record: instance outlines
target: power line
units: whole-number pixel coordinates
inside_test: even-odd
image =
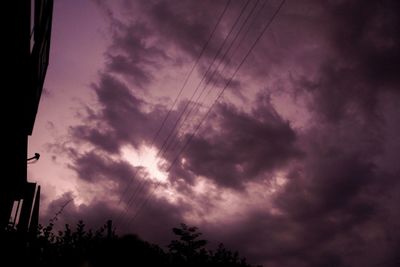
[[[169,172],[180,156],[189,144],[198,131],[202,124],[208,117],[212,109],[216,104],[219,99],[223,94],[226,89],[230,84],[232,80],[246,60],[250,54],[265,32],[269,27],[279,12],[286,1],[287,0],[282,0],[278,7],[272,16],[250,48],[236,69],[231,76],[229,80],[224,87],[220,92],[215,100],[203,117],[199,124],[197,126],[195,130],[190,136],[185,144],[181,149],[174,159],[170,166],[166,171]],[[140,212],[147,203],[155,190],[159,187],[157,185],[151,192],[139,208],[134,216],[131,221],[132,222],[135,220]]]
[[[163,143],[156,156],[158,159],[165,148],[178,125],[178,124],[188,108],[191,102],[195,96],[204,80],[221,53],[226,43],[233,32],[236,26],[240,21],[240,20],[251,0],[247,0],[247,2],[243,6],[238,16],[232,25],[229,32],[225,37],[223,41],[215,55],[211,63],[204,74],[198,85],[194,91],[189,101],[185,105],[183,110],[178,117],[173,126],[172,129]],[[145,186],[150,182],[147,180],[143,180],[143,182],[139,185],[131,196],[128,202],[128,206],[137,199],[140,191],[144,190]],[[257,4],[258,2],[260,0],[257,0]],[[236,35],[235,41],[237,37]],[[127,214],[127,209],[126,212]]]
[[[136,197],[137,194],[143,189],[146,184],[146,181],[142,181],[142,183],[138,185],[138,186],[127,203],[128,203],[128,206],[132,200],[133,201]],[[171,130],[170,134],[167,137],[163,142],[161,148],[156,155],[156,158],[158,158],[160,154],[160,150],[161,152],[163,150],[166,143],[169,139],[171,135],[171,132],[173,132],[173,130]],[[173,128],[174,129],[179,121],[182,115],[185,111],[187,109],[187,105],[186,105],[183,112],[179,115],[177,120],[174,125]],[[216,56],[219,54],[222,47],[221,45],[221,48],[217,51]],[[198,87],[194,92],[192,96],[196,94]],[[227,8],[228,4],[228,2],[226,6]],[[247,1],[250,2],[250,0]],[[223,10],[226,11],[226,9]],[[248,2],[246,5],[247,6]],[[215,61],[215,56],[214,59]],[[193,67],[192,70],[194,69]],[[170,111],[172,110],[171,108]],[[215,28],[216,30],[216,27]]]
[[[243,7],[239,15],[229,31],[219,49],[215,55],[211,63],[193,93],[190,99],[185,105],[183,110],[177,120],[176,120],[174,125],[172,129],[167,137],[164,141],[163,144],[158,153],[157,156],[159,156],[161,152],[165,149],[165,147],[169,142],[170,139],[174,133],[179,124],[181,119],[190,105],[199,89],[201,85],[207,76],[207,75],[216,61],[226,43],[236,26],[244,12],[250,2],[250,0],[248,0],[244,6]]]
[[[180,90],[174,100],[172,105],[168,111],[161,124],[154,136],[150,145],[150,147],[153,146],[162,129],[163,128],[171,113],[183,91],[188,81],[194,70],[198,64],[208,45],[216,31],[216,30],[222,19],[231,1],[232,0],[228,0],[213,29],[209,37],[206,42],[202,48],[202,49],[191,69],[186,76],[186,77],[180,89]],[[123,194],[124,195],[126,194],[129,189],[129,184]],[[122,196],[119,202],[119,204],[120,204],[122,200]]]
[[[189,101],[185,105],[183,110],[178,117],[172,129],[167,137],[164,141],[155,158],[159,158],[161,153],[165,148],[166,144],[168,144],[168,143],[178,124],[189,106],[190,102],[191,101],[192,101],[197,92],[208,73],[220,54],[230,36],[238,23],[245,10],[250,2],[250,0],[248,0],[242,8],[239,15],[232,26],[229,32],[224,39],[222,44],[220,46],[212,61],[196,89],[194,91]],[[138,186],[128,202],[129,206],[130,202],[134,200],[139,192],[144,189],[144,186],[149,182],[147,181],[143,181],[140,186]]]
[[[239,49],[243,42],[247,37],[248,33],[249,33],[251,28],[255,26],[256,23],[259,16],[260,16],[261,12],[267,4],[268,0],[265,0],[255,16],[254,16],[252,21],[251,23],[248,27],[245,33],[242,37],[238,44],[232,53],[231,58],[234,58]],[[204,97],[202,101],[199,101],[205,103],[205,99],[207,98],[210,93],[214,88],[216,84],[216,82],[215,82],[212,88],[209,89],[207,93]],[[221,72],[222,73],[224,72],[228,65],[225,65]]]
[[[220,54],[225,45],[225,44],[231,35],[237,24],[238,24],[248,5],[252,1],[248,0],[243,6],[240,13],[231,27],[229,32],[224,39],[222,44],[221,44],[212,61],[195,90],[194,91],[189,101],[185,105],[183,110],[178,117],[172,129],[167,137],[164,141],[155,158],[159,158],[161,153],[165,148],[165,146],[168,142],[177,126],[187,109],[190,103],[193,99],[201,85],[208,73]],[[138,195],[140,191],[144,190],[145,186],[150,182],[148,180],[144,180],[136,189],[127,203],[130,205],[134,200],[138,198]]]
[[[237,39],[247,23],[247,22],[255,10],[258,4],[259,0],[257,0],[255,4],[238,31],[235,36],[230,45],[223,56],[218,65],[214,70],[212,74],[196,99],[194,103],[182,122],[181,123],[182,126],[176,131],[176,135],[174,136],[175,141],[174,148],[171,150],[173,151],[179,143],[179,139],[177,138],[179,131],[183,128],[183,124],[187,121],[192,112],[196,107],[200,106],[203,101],[200,101],[200,99],[207,88],[209,84],[214,78],[215,74],[217,73],[219,68],[230,51],[234,44]],[[238,45],[232,54],[231,59],[234,56],[238,48],[245,38],[251,27],[249,27],[243,35]],[[256,16],[257,17],[253,17],[253,20],[250,26],[253,24],[255,20],[258,16],[265,5],[267,1],[264,1],[264,3],[258,11],[259,11]],[[162,158],[171,146],[174,141],[173,139],[168,145],[161,156]],[[212,88],[209,89],[209,93],[216,84],[216,80],[214,80]],[[225,64],[224,69],[220,72],[222,76],[222,74],[228,65],[229,64]],[[198,112],[195,112],[195,117]]]
[[[177,95],[174,100],[172,105],[168,111],[160,126],[154,136],[151,143],[150,147],[153,146],[156,140],[175,106],[184,89],[188,82],[188,81],[194,70],[197,66],[206,49],[215,33],[231,2],[231,0],[228,0],[226,3],[222,12],[218,18],[216,23],[214,26],[212,31],[205,44],[204,44],[200,53],[196,59],[195,62],[190,70],[186,76],[186,77]],[[133,180],[134,179],[130,179],[129,183],[126,187],[125,191],[124,192],[121,196],[119,202],[120,205],[121,203],[123,198],[127,193],[132,184]],[[136,176],[138,168],[135,171],[134,176]]]
[[[269,0],[265,0],[255,16],[254,16],[252,21],[251,23],[246,30],[238,44],[235,48],[230,57],[230,58],[234,58],[240,47],[250,31],[251,28],[256,24],[257,20],[265,6],[268,1]],[[206,103],[206,99],[215,87],[217,82],[215,81],[214,80],[213,86],[209,89],[207,93],[203,98],[204,99],[200,100],[198,99],[202,96],[200,94],[196,100],[197,103]],[[175,151],[175,150],[179,144],[179,139],[175,139],[177,140],[171,150],[171,151]],[[198,104],[195,113],[194,118],[199,112],[201,104]],[[222,72],[223,74],[226,68],[227,70],[228,65],[226,64],[222,70],[220,71],[222,77]]]

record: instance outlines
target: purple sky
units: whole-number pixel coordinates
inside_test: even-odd
[[[274,267],[297,266],[398,266],[400,246],[400,168],[398,154],[400,147],[400,77],[399,73],[400,53],[400,4],[397,0],[377,1],[350,0],[346,1],[288,0],[229,84],[232,75],[279,5],[281,1],[231,1],[174,108],[169,111],[189,72],[203,48],[226,5],[227,0],[173,1],[106,1],[56,0],[54,10],[50,63],[34,131],[30,141],[30,153],[39,152],[42,156],[39,162],[28,165],[29,180],[42,184],[41,222],[46,224],[69,198],[74,200],[62,211],[57,224],[74,223],[81,218],[95,228],[112,217],[119,233],[135,232],[147,240],[166,246],[171,237],[170,229],[182,222],[198,226],[212,246],[221,240],[228,248],[237,249],[252,262]],[[185,111],[191,111],[170,138],[171,142],[163,145],[180,114]],[[156,134],[168,112],[168,118],[160,132]],[[224,94],[212,105],[225,86]],[[236,27],[228,34],[238,17]],[[190,100],[197,87],[199,92]],[[244,21],[242,31],[235,36]],[[211,113],[204,117],[211,105]]]

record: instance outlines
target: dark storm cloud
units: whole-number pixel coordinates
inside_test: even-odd
[[[365,186],[369,185],[374,177],[370,164],[364,163],[356,158],[339,158],[331,157],[323,158],[322,159],[312,163],[317,165],[312,169],[312,173],[308,172],[305,175],[308,180],[301,179],[305,177],[294,177],[294,181],[290,181],[278,202],[278,207],[282,207],[286,212],[297,219],[301,219],[308,220],[339,209],[343,212],[347,205],[351,204],[353,198],[357,198],[359,193]],[[350,215],[354,211],[351,205]],[[302,191],[298,190],[301,185]]]
[[[122,74],[140,88],[145,88],[153,79],[152,70],[158,66],[158,62],[162,59],[164,60],[168,58],[161,48],[155,46],[147,43],[146,40],[149,36],[151,32],[145,24],[139,23],[135,23],[131,24],[120,24],[113,37],[112,45],[106,54],[108,59],[106,65],[109,72]]]
[[[323,116],[332,121],[337,121],[343,118],[351,110],[355,108],[359,109],[370,117],[374,114],[380,93],[384,91],[398,91],[399,79],[398,71],[400,64],[400,20],[398,12],[399,8],[398,1],[335,1],[322,4],[323,10],[327,17],[323,24],[326,28],[326,32],[321,34],[325,35],[328,42],[326,48],[331,54],[321,65],[318,75],[315,79],[306,78],[305,88],[311,91],[315,99],[314,103]]]
[[[102,180],[114,181],[119,184],[133,179],[137,180],[137,176],[141,176],[142,175],[139,170],[135,170],[128,162],[120,161],[114,161],[109,158],[105,156],[101,156],[92,151],[83,154],[78,156],[71,165],[71,166],[76,172],[79,178],[87,182],[92,183],[96,183]]]
[[[137,147],[144,142],[151,142],[154,133],[164,117],[166,107],[149,105],[143,100],[135,96],[128,86],[116,78],[108,74],[104,73],[100,75],[100,81],[92,86],[95,92],[96,98],[100,105],[100,109],[96,111],[89,109],[85,120],[86,124],[74,126],[70,129],[73,137],[78,140],[85,140],[109,152],[114,153],[118,152],[121,146],[125,144],[129,144]],[[151,109],[147,113],[145,109]],[[176,116],[172,113],[171,117]]]
[[[224,2],[199,1],[155,1],[125,2],[124,6],[126,22],[116,17],[111,7],[105,1],[94,1],[110,21],[112,36],[111,45],[105,54],[107,71],[120,74],[138,88],[145,89],[157,77],[156,73],[160,68],[164,61],[174,60],[175,63],[191,60],[199,55],[213,28],[219,15],[225,6]],[[199,64],[208,64],[207,57],[214,57],[221,42],[220,33],[223,27],[219,27],[212,41],[204,52],[205,59]],[[215,8],[211,10],[207,8],[211,5]],[[190,10],[194,13],[189,14],[186,10]],[[168,53],[172,53],[173,59]],[[236,7],[232,12],[236,12]]]
[[[239,111],[232,105],[219,104],[204,133],[194,138],[182,156],[187,162],[176,167],[185,169],[194,175],[201,175],[213,180],[221,186],[239,189],[248,181],[256,179],[266,172],[285,166],[290,160],[298,157],[302,154],[296,146],[296,135],[288,123],[281,118],[267,101],[259,101],[250,114]]]
[[[276,196],[274,206],[281,212],[277,215],[271,215],[268,210],[262,210],[249,215],[245,221],[241,221],[227,232],[229,243],[269,266],[337,266],[396,266],[398,262],[397,252],[400,235],[399,231],[394,229],[400,225],[397,197],[400,183],[398,178],[400,174],[398,164],[394,163],[391,148],[383,148],[387,145],[396,147],[400,145],[398,138],[393,138],[392,134],[397,131],[391,127],[397,128],[395,121],[400,118],[400,113],[392,114],[393,103],[384,100],[377,108],[381,112],[385,110],[386,123],[373,123],[369,121],[361,120],[359,116],[348,116],[343,118],[340,123],[322,123],[310,128],[298,137],[301,141],[305,156],[291,167],[286,186]],[[258,246],[249,246],[244,244],[258,244]]]
[[[224,4],[221,0],[217,2],[213,1],[147,1],[140,3],[141,9],[148,13],[148,17],[154,28],[160,34],[193,57],[197,57],[210,34],[218,16],[223,9]],[[205,52],[210,56],[214,56],[217,49],[213,44],[209,44],[212,46]],[[192,10],[194,13],[187,13],[188,10]],[[207,8],[211,5],[213,9]],[[219,38],[217,34],[215,38]]]
[[[399,82],[398,69],[400,62],[400,32],[399,28],[400,24],[400,20],[398,12],[400,5],[398,1],[352,1],[348,2],[334,3],[326,4],[332,19],[335,23],[330,26],[332,26],[331,35],[333,47],[344,60],[355,65],[354,69],[358,71],[369,82],[374,86],[384,86]]]
[[[81,140],[88,141],[96,146],[100,147],[104,150],[113,153],[117,153],[119,150],[119,145],[114,136],[115,134],[112,132],[102,132],[98,129],[90,127],[86,125],[78,125],[71,128],[71,132],[76,140]]]
[[[384,195],[397,195],[399,170],[387,154],[387,147],[398,147],[399,141],[388,133],[388,126],[395,132],[393,120],[400,116],[388,111],[388,95],[399,100],[398,90],[399,82],[397,73],[399,69],[399,22],[398,5],[397,1],[339,1],[323,3],[321,11],[327,16],[327,20],[321,20],[324,31],[320,33],[326,40],[322,44],[327,52],[325,57],[318,59],[319,68],[316,75],[311,75],[299,82],[300,87],[306,88],[313,98],[310,109],[317,122],[316,127],[309,129],[306,139],[305,150],[307,156],[299,169],[293,171],[285,188],[276,199],[276,204],[287,217],[286,223],[295,222],[305,235],[295,239],[304,241],[294,257],[302,261],[305,266],[324,266],[329,263],[335,266],[396,266],[398,259],[395,255],[398,248],[399,233],[388,229],[388,217],[394,225],[400,225],[396,204]],[[323,262],[324,255],[331,255],[331,262]],[[383,158],[390,163],[381,165]]]
[[[243,51],[243,47],[237,47],[240,38],[246,40],[244,32],[248,30],[254,35],[250,26],[249,21],[237,37],[235,45],[231,46],[231,42],[252,8],[259,7],[258,1],[250,4],[245,1],[230,1],[218,27],[214,28],[228,1],[145,1],[132,3],[128,1],[125,5],[126,12],[135,17],[135,22],[131,24],[134,29],[138,26],[146,30],[141,31],[142,41],[153,40],[158,45],[151,47],[156,52],[151,56],[161,59],[169,59],[178,65],[183,62],[193,62],[202,52],[202,57],[198,64],[197,72],[214,81],[218,85],[225,85],[230,75],[217,71],[214,76],[210,77],[216,66],[225,66],[224,72],[229,72],[232,65],[236,65]],[[238,89],[241,81],[235,80],[229,86],[233,89]],[[120,64],[125,66],[127,60],[119,57]],[[206,72],[211,63],[214,64],[210,71]],[[209,40],[210,34],[215,30],[213,37]],[[165,54],[161,56],[158,50],[162,50]],[[234,30],[230,32],[232,25],[235,25]],[[239,96],[238,90],[233,91]],[[206,43],[208,48],[203,50]],[[241,15],[242,7],[245,11]],[[126,50],[134,48],[132,45]],[[240,14],[240,20],[236,21]],[[121,43],[117,39],[115,43]]]
[[[380,169],[374,162],[373,153],[365,154],[363,150],[349,152],[344,144],[336,143],[333,148],[330,141],[336,137],[322,128],[320,136],[308,133],[309,143],[305,147],[306,156],[289,169],[287,185],[274,197],[274,207],[279,211],[274,213],[267,209],[261,209],[251,212],[244,218],[239,218],[231,226],[225,226],[224,230],[207,229],[214,238],[226,240],[227,244],[244,252],[257,262],[263,262],[268,266],[350,266],[395,266],[396,250],[400,232],[392,230],[399,225],[399,213],[393,198],[398,192],[399,184],[397,179],[399,172],[394,176]]]
[[[377,169],[370,156],[367,156],[360,151],[356,153],[349,152],[339,145],[326,148],[328,141],[320,137],[313,135],[313,142],[318,144],[309,144],[308,156],[301,166],[292,170],[288,177],[288,183],[282,193],[277,197],[276,202],[278,208],[298,222],[310,222],[322,220],[326,217],[338,222],[342,220],[349,223],[358,223],[370,217],[375,212],[368,196],[368,194],[376,193],[370,191],[372,186],[377,186],[378,180]],[[331,235],[333,232],[334,228],[331,228]],[[324,236],[328,236],[327,232]]]

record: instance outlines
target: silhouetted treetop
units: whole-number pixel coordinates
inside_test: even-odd
[[[160,246],[146,242],[136,235],[132,234],[119,237],[109,230],[106,224],[95,231],[87,230],[83,221],[79,221],[74,228],[67,223],[63,229],[53,234],[54,222],[45,227],[39,225],[35,236],[26,237],[13,230],[6,232],[2,241],[2,248],[7,247],[6,252],[9,252],[9,258],[21,266],[66,266],[70,267],[79,266],[101,267],[106,266],[144,266],[177,267],[205,267],[209,266],[216,267],[251,267],[244,258],[240,258],[238,252],[232,252],[220,244],[215,252],[206,248],[208,241],[200,238],[202,234],[197,227],[189,226],[183,223],[179,227],[171,229],[177,237],[168,244],[168,252],[164,251]]]

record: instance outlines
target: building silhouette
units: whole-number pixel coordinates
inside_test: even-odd
[[[2,34],[3,45],[3,78],[2,95],[3,103],[2,107],[3,121],[2,131],[3,139],[3,144],[0,148],[3,156],[1,173],[0,200],[0,226],[2,231],[11,224],[19,231],[24,232],[37,228],[40,198],[40,188],[37,184],[28,182],[27,175],[28,151],[28,136],[32,134],[49,59],[49,54],[52,20],[53,0],[18,0],[16,1],[5,1],[3,8],[3,22],[4,30]],[[40,155],[36,154],[31,160],[38,159]]]

